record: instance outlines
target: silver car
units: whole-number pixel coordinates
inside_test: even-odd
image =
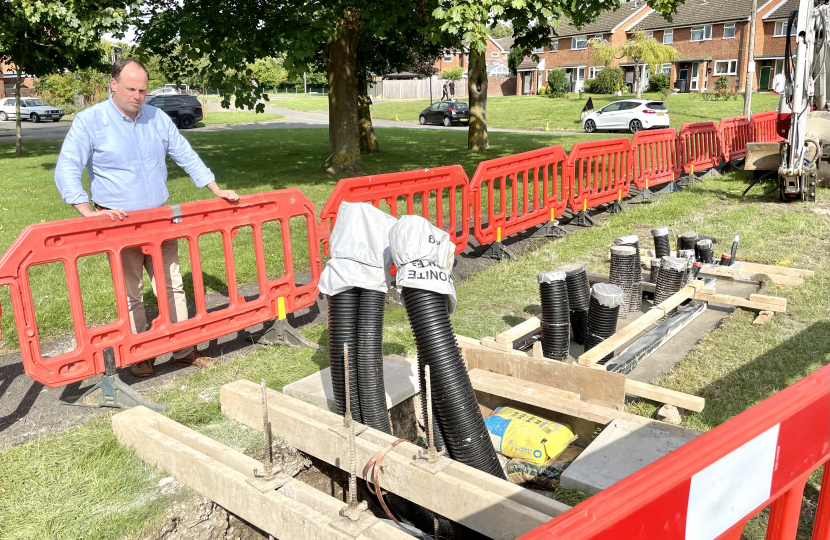
[[[65,114],[62,109],[48,105],[38,98],[21,98],[20,109],[21,119],[28,119],[34,123],[38,123],[42,120],[51,120],[57,123]],[[0,99],[0,121],[7,121],[15,118],[15,97]]]

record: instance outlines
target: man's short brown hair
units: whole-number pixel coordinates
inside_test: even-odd
[[[112,69],[111,76],[118,82],[120,79],[120,75],[124,68],[130,64],[134,64],[138,65],[142,69],[143,69],[149,80],[149,73],[146,67],[139,61],[132,58],[121,58],[114,63]]]

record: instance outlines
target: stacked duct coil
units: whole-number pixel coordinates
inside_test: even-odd
[[[615,333],[620,307],[624,301],[624,295],[622,289],[613,284],[597,283],[591,289],[590,303],[585,340],[585,351],[588,351]],[[601,360],[610,359],[614,353],[610,353]]]
[[[611,284],[618,286],[623,292],[624,301],[620,306],[618,315],[621,319],[627,317],[632,308],[632,304],[637,303],[639,312],[639,304],[642,297],[641,292],[641,276],[639,266],[639,255],[635,247],[624,245],[616,245],[611,247],[611,259],[609,276]]]
[[[430,365],[433,416],[451,458],[500,478],[505,478],[476,400],[472,385],[461,357],[449,316],[456,306],[455,291],[451,275],[454,258],[454,247],[448,234],[419,216],[409,215],[402,217],[389,233],[389,240],[392,256],[398,269],[396,286],[400,290],[414,336],[418,353],[419,375],[422,396],[426,395],[423,383],[423,366]]]
[[[677,252],[677,258],[686,260],[687,265],[686,270],[684,276],[684,282],[690,281],[691,271],[694,263],[696,259],[696,250],[688,250],[684,249]]]
[[[655,250],[655,257],[660,260],[662,257],[671,255],[671,251],[669,235],[669,227],[660,227],[651,230],[651,234],[653,238]]]
[[[543,357],[565,362],[569,357],[570,333],[568,295],[565,272],[560,271],[539,274],[537,277],[540,289],[542,340]]]
[[[707,239],[697,241],[695,246],[696,256],[696,260],[705,264],[714,264],[714,253],[712,240]]]
[[[695,231],[691,231],[681,234],[678,238],[677,247],[677,251],[689,249],[694,250],[696,245],[698,241],[698,235]]]
[[[679,291],[684,284],[687,262],[685,259],[669,257],[664,257],[661,261],[661,266],[656,286],[654,304],[658,305]]]
[[[639,246],[639,237],[636,235],[629,235],[617,238],[614,242],[615,246],[626,246],[633,247],[635,251],[636,263],[636,268],[632,276],[634,280],[631,292],[627,297],[628,307],[625,317],[629,311],[634,312],[639,312],[642,304],[642,270]]]
[[[584,263],[571,263],[560,268],[566,275],[566,283],[570,316],[569,317],[574,341],[578,344],[584,344],[585,334],[588,317],[590,294],[590,289],[586,269]]]
[[[658,276],[661,263],[661,259],[657,258],[652,258],[650,262],[650,275],[649,282],[656,284],[657,282]]]

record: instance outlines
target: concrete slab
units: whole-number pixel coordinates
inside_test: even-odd
[[[635,424],[625,420],[615,419],[606,427],[562,474],[560,482],[563,487],[578,489],[591,495],[596,494],[685,444],[690,440],[661,430]]]
[[[412,397],[419,392],[417,368],[416,360],[396,356],[384,358],[384,382],[386,394],[387,409],[391,409],[395,406]],[[282,388],[284,394],[335,413],[336,409],[331,379],[330,368],[326,368]]]

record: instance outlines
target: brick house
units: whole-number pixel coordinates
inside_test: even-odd
[[[678,6],[671,22],[653,11],[641,20],[630,24],[626,29],[630,37],[636,31],[644,31],[663,43],[670,44],[681,53],[678,61],[662,66],[661,72],[669,74],[672,87],[681,92],[713,90],[715,81],[724,74],[729,80],[728,90],[744,90],[748,59],[751,8],[751,0],[692,0]],[[773,55],[768,58],[761,58],[759,63],[763,66],[764,62],[782,56],[784,39],[770,43],[770,51],[766,50],[761,23],[764,17],[776,8],[775,1],[764,4],[758,10],[758,21],[756,25],[756,55]]]
[[[784,71],[784,56],[787,19],[790,13],[798,7],[798,0],[770,0],[767,5],[762,6],[759,10],[756,27],[754,58],[756,62],[756,83],[754,87],[762,92],[771,90],[774,76]]]
[[[509,53],[514,41],[512,37],[497,39],[489,37],[485,54],[488,75],[495,76],[509,76],[509,71],[507,68],[507,62]],[[435,61],[434,66],[438,73],[451,67],[459,66],[463,68],[466,76],[469,64],[469,49],[465,41],[460,49],[447,51]]]
[[[3,84],[0,88],[0,98],[13,96],[15,90],[17,74],[16,67],[12,64],[0,62],[0,73],[2,74]],[[21,93],[24,97],[33,95],[34,89],[34,78],[26,76],[24,76],[21,82]]]

